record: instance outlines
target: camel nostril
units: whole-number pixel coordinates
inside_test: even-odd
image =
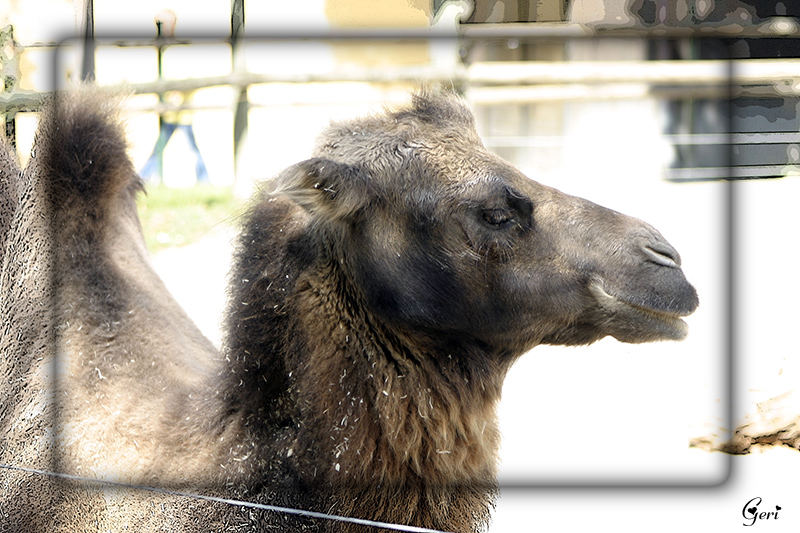
[[[674,248],[668,244],[661,242],[655,242],[643,246],[642,248],[648,260],[659,265],[671,268],[680,268],[681,262],[680,256]]]

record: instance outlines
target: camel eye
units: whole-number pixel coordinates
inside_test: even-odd
[[[487,209],[482,212],[482,214],[484,221],[496,229],[501,229],[507,227],[512,221],[512,217],[509,211],[502,209]]]

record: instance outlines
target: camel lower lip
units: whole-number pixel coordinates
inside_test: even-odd
[[[640,312],[665,321],[678,321],[683,322],[680,317],[685,316],[675,312],[663,311],[637,305],[618,299],[616,300]]]
[[[634,312],[638,315],[668,326],[669,329],[673,331],[676,337],[684,337],[688,331],[688,325],[680,318],[689,314],[670,311],[659,310],[631,303],[608,293],[599,282],[590,283],[590,290],[600,304],[605,308],[618,314],[622,314]]]

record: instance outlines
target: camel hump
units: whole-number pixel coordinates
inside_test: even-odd
[[[32,160],[33,172],[45,181],[52,209],[61,214],[87,215],[103,219],[114,199],[124,192],[132,189],[139,190],[142,186],[127,153],[127,144],[123,127],[118,114],[119,98],[96,90],[84,90],[74,93],[59,93],[44,110],[35,141]]]

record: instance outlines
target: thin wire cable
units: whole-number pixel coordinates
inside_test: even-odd
[[[407,525],[383,522],[292,508],[237,500],[212,496],[184,492],[149,486],[128,484],[120,482],[91,478],[75,475],[4,464],[0,464],[0,469],[10,470],[80,482],[146,491],[161,494],[201,500],[229,505],[239,506],[279,513],[296,515],[326,520],[344,522],[372,527],[412,533],[452,533],[444,531]]]

